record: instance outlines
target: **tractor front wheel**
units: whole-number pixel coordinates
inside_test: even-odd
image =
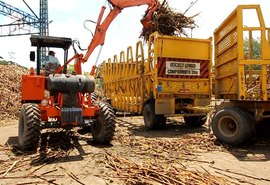
[[[41,117],[39,107],[35,104],[26,104],[22,105],[21,110],[19,121],[18,140],[21,149],[31,151],[31,150],[35,150],[37,149],[41,133]]]
[[[100,102],[99,101],[100,110],[99,114],[95,120],[92,126],[92,133],[94,141],[100,144],[103,144],[110,143],[110,142],[113,138],[115,130],[116,118],[114,112],[112,108],[108,103]]]

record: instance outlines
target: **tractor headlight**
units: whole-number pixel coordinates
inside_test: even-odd
[[[41,101],[41,106],[45,106],[44,107],[48,105],[48,100],[44,99]]]

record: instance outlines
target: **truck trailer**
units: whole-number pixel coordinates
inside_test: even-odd
[[[119,56],[115,55],[111,58],[103,62],[102,69],[102,76],[104,84],[104,95],[110,102],[114,109],[127,112],[142,114],[144,118],[144,122],[147,129],[155,129],[162,128],[166,123],[166,118],[172,116],[183,116],[187,125],[192,126],[202,126],[206,121],[207,107],[209,104],[211,96],[212,79],[211,75],[212,59],[212,45],[211,47],[212,38],[205,39],[187,38],[162,35],[155,31],[149,38],[147,47],[145,50],[142,41],[137,42],[135,49],[130,46],[126,51],[122,51]]]
[[[270,66],[270,29],[266,28],[261,9],[259,5],[239,5],[223,22],[214,32],[215,64],[215,98],[221,101],[221,104],[214,109],[215,113],[211,122],[211,126],[214,134],[218,140],[227,144],[234,145],[240,144],[247,141],[253,137],[258,124],[269,121],[270,115]],[[254,15],[251,17],[247,21],[248,15]],[[251,22],[252,19],[256,21]]]

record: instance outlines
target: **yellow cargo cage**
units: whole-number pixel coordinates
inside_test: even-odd
[[[214,32],[215,58],[215,98],[222,99],[222,103],[215,109],[215,113],[211,122],[213,132],[218,139],[223,142],[234,145],[242,143],[249,140],[254,135],[256,123],[269,122],[270,114],[270,103],[269,99],[270,81],[270,33],[270,29],[265,27],[262,13],[259,5],[239,5]]]
[[[268,100],[269,98],[267,91],[269,90],[269,70],[270,58],[269,35],[269,30],[265,26],[261,10],[259,5],[240,5],[229,16],[216,30],[214,34],[215,54],[215,94],[216,98],[232,99],[237,100]],[[246,19],[252,14],[252,20],[250,17],[246,22],[242,21]],[[254,18],[253,24],[249,25]]]
[[[211,38],[207,39],[203,39],[185,38],[161,35],[156,32],[150,36],[148,43],[148,56],[146,60],[143,44],[140,40],[136,45],[135,51],[135,58],[132,47],[128,47],[126,53],[123,50],[118,58],[116,54],[113,59],[109,59],[103,63],[102,75],[104,82],[104,88],[105,96],[110,98],[112,106],[117,109],[129,112],[139,113],[143,113],[145,118],[152,114],[159,119],[165,119],[162,117],[171,116],[178,114],[189,115],[189,117],[196,116],[196,120],[200,116],[205,115],[204,111],[195,108],[199,106],[203,107],[209,104],[211,93]],[[148,112],[148,116],[144,115]]]

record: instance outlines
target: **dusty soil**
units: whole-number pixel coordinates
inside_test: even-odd
[[[163,130],[151,131],[145,130],[142,117],[138,116],[122,116],[117,117],[117,130],[114,139],[110,145],[105,145],[101,146],[94,143],[91,134],[79,135],[77,131],[64,132],[60,131],[43,131],[41,139],[40,147],[37,152],[29,153],[24,153],[18,148],[17,139],[17,120],[12,120],[8,121],[7,126],[0,127],[0,184],[102,184],[220,184],[270,184],[270,152],[269,148],[270,144],[270,138],[266,136],[262,137],[262,133],[247,144],[236,147],[230,147],[220,144],[209,131],[207,127],[195,128],[189,128],[184,125],[182,118],[172,119],[167,121],[167,126]]]

